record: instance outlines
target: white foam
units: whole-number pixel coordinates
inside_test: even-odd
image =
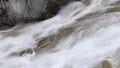
[[[115,57],[117,52],[115,51],[119,50],[120,46],[120,23],[119,25],[120,19],[120,13],[118,12],[108,13],[94,17],[84,17],[87,15],[91,13],[97,12],[104,11],[109,8],[108,6],[117,2],[119,0],[113,0],[115,1],[109,0],[92,0],[91,4],[87,6],[82,3],[77,1],[77,2],[72,3],[65,7],[54,17],[50,19],[40,22],[34,24],[26,25],[25,27],[19,28],[19,26],[7,31],[1,31],[0,34],[0,68],[102,68],[102,61],[105,60],[109,60],[113,66],[113,68],[116,68],[120,61],[112,57]],[[73,26],[76,30],[68,36],[64,38],[61,38],[57,44],[56,44],[54,49],[55,49],[59,51],[52,53],[43,53],[39,55],[39,53],[36,57],[35,52],[33,56],[29,55],[19,57],[13,56],[15,57],[10,56],[13,52],[18,52],[27,48],[32,48],[36,47],[36,40],[43,37],[49,36],[53,34],[57,34],[59,31],[59,29],[61,29],[69,27],[69,26]],[[78,19],[83,19],[81,20],[76,20]],[[120,55],[116,55],[119,57]],[[16,35],[13,34],[17,33],[16,34]]]

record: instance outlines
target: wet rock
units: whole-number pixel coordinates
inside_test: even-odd
[[[57,14],[60,9],[64,6],[73,1],[81,1],[79,0],[48,0],[47,7],[44,9],[46,10],[44,14],[43,12],[43,17],[41,18],[46,19],[47,19],[52,17]]]
[[[0,12],[0,28],[4,28],[3,29],[7,27],[12,27],[19,23],[25,22],[29,22],[37,19],[41,16],[42,11],[43,13],[43,9],[44,9],[47,2],[47,0],[1,0],[0,3],[1,7]]]
[[[20,23],[24,23],[36,21],[44,20],[52,17],[57,14],[57,13],[60,9],[60,8],[69,3],[73,1],[81,1],[79,0],[0,0],[0,29],[4,29],[15,26],[16,24]]]
[[[103,68],[112,68],[112,67],[111,63],[107,60],[105,60],[101,63],[103,63]]]
[[[30,54],[30,55],[34,54],[34,50],[30,48],[25,50],[24,50],[19,53],[19,56],[24,56]]]
[[[75,29],[76,28],[70,27],[66,28],[60,29],[58,33],[56,34],[45,37],[42,38],[37,40],[38,42],[37,43],[37,47],[36,47],[33,49],[37,52],[36,53],[44,52],[48,52],[46,51],[51,52],[55,52],[58,50],[51,51],[60,40],[62,38],[65,38],[69,36]],[[63,37],[61,37],[61,36],[62,36]]]

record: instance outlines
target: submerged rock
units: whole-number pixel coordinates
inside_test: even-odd
[[[69,3],[73,1],[81,1],[79,0],[0,0],[0,29],[4,29],[10,27],[12,27],[19,23],[24,23],[36,21],[40,20],[44,20],[52,17],[57,14],[57,13],[60,9],[60,8]]]
[[[110,62],[108,60],[104,60],[103,63],[103,68],[112,68],[112,66]]]

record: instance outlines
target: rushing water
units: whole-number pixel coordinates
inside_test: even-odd
[[[120,11],[119,13],[120,5],[120,1],[118,0],[90,0],[91,2],[88,4],[86,4],[89,0],[85,0],[83,3],[78,1],[76,2],[71,3],[63,8],[61,10],[56,16],[50,19],[46,20],[42,22],[38,22],[34,24],[33,23],[29,24],[21,24],[11,29],[3,31],[0,32],[0,68],[120,68],[120,54],[119,56],[120,48]]]

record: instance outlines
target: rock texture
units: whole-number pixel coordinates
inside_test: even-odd
[[[11,27],[17,24],[18,23],[27,22],[37,19],[41,16],[41,14],[43,11],[47,2],[47,0],[1,0],[0,3],[1,7],[0,12],[0,27],[2,28]]]
[[[103,63],[103,68],[112,68],[112,66],[110,62],[108,60],[104,60]]]
[[[25,23],[34,21],[43,20],[53,17],[60,9],[60,8],[69,3],[73,1],[81,1],[79,0],[0,0],[0,29],[6,29],[4,28],[12,27],[19,23]]]

